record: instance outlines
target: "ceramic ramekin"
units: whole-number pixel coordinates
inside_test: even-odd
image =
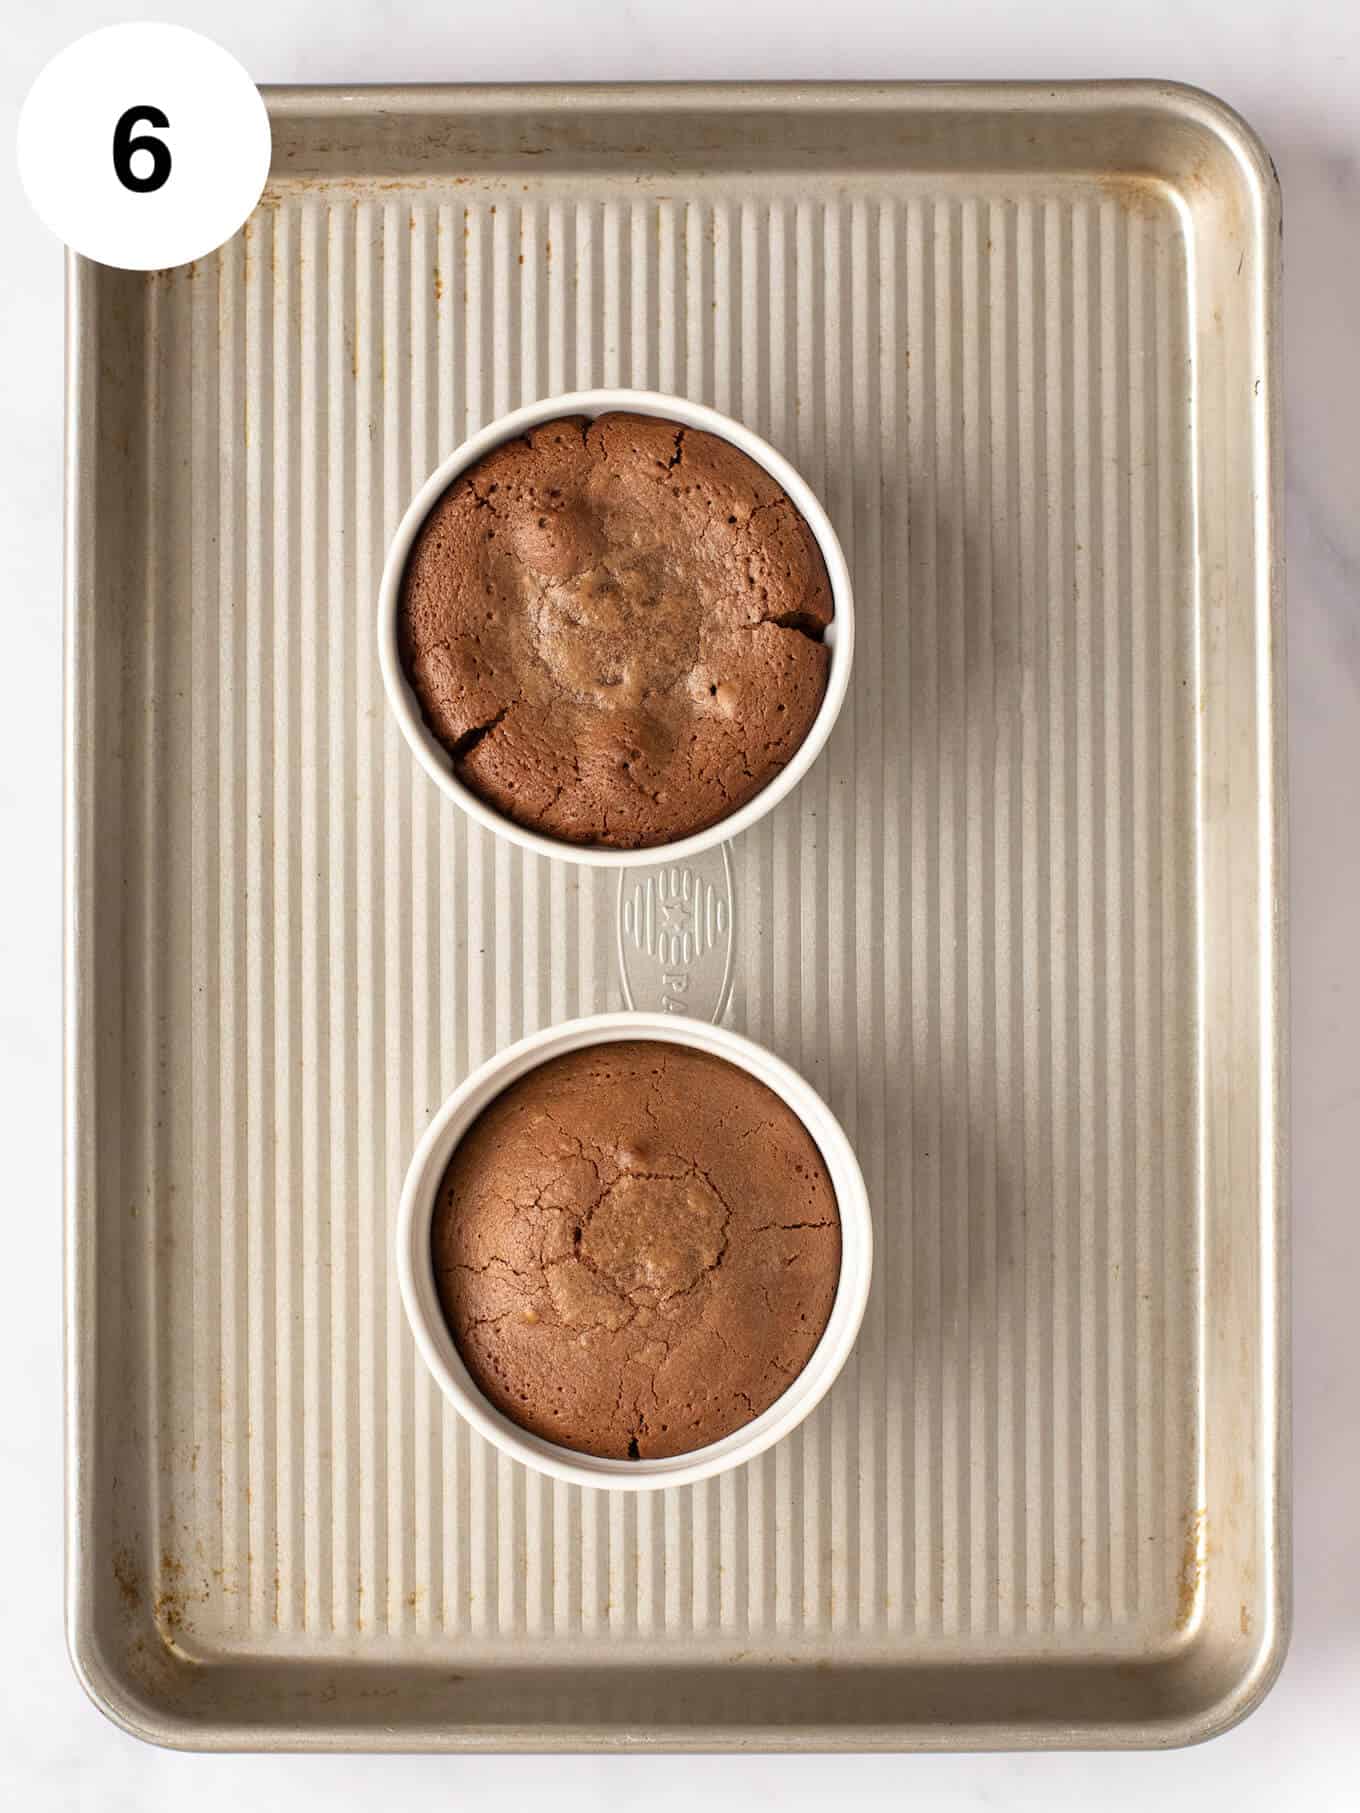
[[[853,650],[853,599],[847,563],[835,532],[815,493],[782,455],[744,425],[709,408],[678,397],[628,389],[596,389],[547,398],[500,417],[462,445],[433,471],[411,502],[390,545],[381,581],[378,617],[379,658],[388,702],[413,754],[438,787],[477,822],[529,851],[589,865],[615,867],[649,866],[695,856],[748,828],[785,797],[811,767],[833,728],[848,689]],[[817,541],[831,584],[835,617],[823,636],[831,655],[825,697],[805,739],[786,766],[753,798],[716,824],[685,838],[639,850],[579,845],[520,826],[480,798],[457,778],[448,752],[430,732],[405,675],[398,646],[398,610],[401,582],[411,547],[428,514],[453,482],[495,447],[550,419],[566,415],[596,416],[614,411],[663,417],[727,439],[768,471],[801,513]]]
[[[452,1094],[435,1116],[411,1159],[401,1198],[395,1257],[405,1312],[421,1355],[443,1393],[477,1431],[508,1455],[560,1481],[617,1490],[646,1490],[687,1484],[718,1475],[757,1456],[796,1427],[824,1396],[841,1370],[859,1330],[869,1290],[872,1265],[872,1222],[863,1177],[847,1136],[823,1100],[793,1069],[762,1047],[727,1028],[661,1013],[615,1013],[576,1020],[543,1030],[507,1048],[478,1069]],[[836,1193],[842,1236],[841,1270],[831,1315],[818,1345],[800,1374],[765,1412],[724,1439],[686,1454],[653,1461],[618,1460],[580,1453],[539,1438],[500,1413],[477,1388],[463,1364],[443,1316],[436,1289],[431,1252],[431,1224],[438,1188],[455,1147],[488,1103],[514,1081],[552,1057],[597,1044],[634,1039],[661,1040],[724,1057],[769,1087],[794,1110],[820,1149]]]

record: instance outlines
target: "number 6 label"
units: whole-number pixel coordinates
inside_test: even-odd
[[[75,250],[104,264],[140,270],[169,268],[206,256],[236,233],[259,201],[270,165],[269,119],[258,91],[240,64],[212,41],[181,27],[137,22],[92,32],[57,55],[34,82],[20,114],[17,146],[20,176],[30,201],[46,225]]]
[[[159,107],[140,105],[127,109],[119,119],[113,134],[113,159],[115,171],[123,186],[137,193],[151,193],[163,186],[170,176],[171,156],[163,140],[146,136],[134,139],[131,129],[143,122],[162,129],[169,127],[169,120]],[[132,154],[139,149],[150,154],[151,169],[140,175],[132,168]]]

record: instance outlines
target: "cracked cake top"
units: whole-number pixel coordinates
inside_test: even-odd
[[[398,625],[402,662],[429,729],[450,753],[457,776],[490,806],[521,825],[573,843],[638,849],[677,840],[727,817],[760,790],[791,759],[817,716],[826,688],[830,652],[820,637],[834,614],[830,584],[816,540],[797,508],[765,469],[721,437],[660,419],[617,413],[554,419],[495,449],[459,477],[432,508],[413,545],[402,580]]]
[[[816,1347],[834,1304],[840,1271],[841,1229],[834,1188],[815,1141],[790,1106],[746,1071],[710,1054],[660,1041],[619,1041],[550,1059],[514,1083],[485,1109],[457,1146],[437,1193],[431,1236],[434,1274],[444,1316],[473,1382],[515,1423],[561,1446],[604,1457],[651,1459],[686,1453],[720,1439],[759,1415],[792,1383]]]

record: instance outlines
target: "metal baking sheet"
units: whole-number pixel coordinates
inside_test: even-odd
[[[149,277],[73,262],[70,275],[68,1203],[70,1641],[80,1676],[111,1716],[150,1740],[200,1747],[673,1749],[1163,1745],[1205,1736],[1251,1709],[1279,1666],[1288,1624],[1282,1230],[1280,557],[1276,335],[1281,207],[1269,158],[1229,109],[1181,87],[1123,85],[274,90],[272,181],[242,235],[198,265]],[[390,1248],[401,1174],[425,1118],[474,1063],[530,1028],[669,990],[688,1011],[722,1013],[808,1074],[856,1140],[876,1214],[877,1278],[858,1352],[825,1405],[779,1449],[718,1482],[628,1500],[548,1483],[495,1456],[439,1400],[402,1322]],[[475,829],[419,774],[383,706],[372,623],[383,546],[414,486],[466,432],[539,394],[603,384],[677,391],[742,417],[796,461],[829,505],[857,583],[859,641],[852,693],[827,755],[775,815],[691,872],[609,874],[524,856]],[[703,937],[661,962],[647,902],[702,902]]]

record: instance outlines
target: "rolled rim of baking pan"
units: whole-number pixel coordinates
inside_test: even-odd
[[[759,1044],[723,1026],[662,1013],[612,1012],[570,1021],[539,1031],[504,1049],[472,1073],[437,1111],[411,1158],[401,1197],[396,1238],[397,1270],[404,1309],[419,1352],[441,1391],[474,1428],[502,1452],[536,1470],[566,1483],[622,1491],[648,1490],[691,1484],[740,1466],[785,1437],[809,1415],[834,1383],[854,1345],[864,1314],[872,1277],[873,1237],[870,1206],[861,1170],[847,1135],[822,1098],[795,1070]],[[439,1302],[431,1253],[431,1226],[437,1192],[455,1148],[488,1104],[511,1084],[545,1062],[569,1052],[621,1040],[662,1041],[710,1053],[738,1066],[770,1089],[794,1111],[820,1149],[835,1192],[841,1228],[841,1263],[835,1299],[823,1334],[801,1372],[764,1412],[721,1440],[681,1455],[650,1461],[600,1457],[566,1448],[529,1432],[496,1409],[474,1383],[457,1350]]]
[[[623,388],[600,388],[550,396],[500,416],[466,441],[436,467],[412,499],[389,545],[380,585],[377,626],[379,657],[387,700],[412,754],[439,789],[479,824],[530,852],[593,866],[616,868],[656,865],[691,858],[738,835],[760,820],[794,789],[815,762],[832,731],[848,691],[854,644],[853,594],[848,566],[837,534],[814,490],[782,454],[744,424],[704,405],[670,394]],[[397,638],[401,583],[412,546],[429,513],[457,478],[497,447],[543,423],[567,415],[597,416],[615,412],[662,417],[725,439],[765,469],[795,505],[814,536],[827,571],[833,598],[833,618],[821,637],[830,654],[825,693],[812,725],[791,759],[749,801],[715,823],[682,839],[635,849],[578,844],[524,827],[495,809],[458,778],[450,754],[429,729],[405,673]]]

